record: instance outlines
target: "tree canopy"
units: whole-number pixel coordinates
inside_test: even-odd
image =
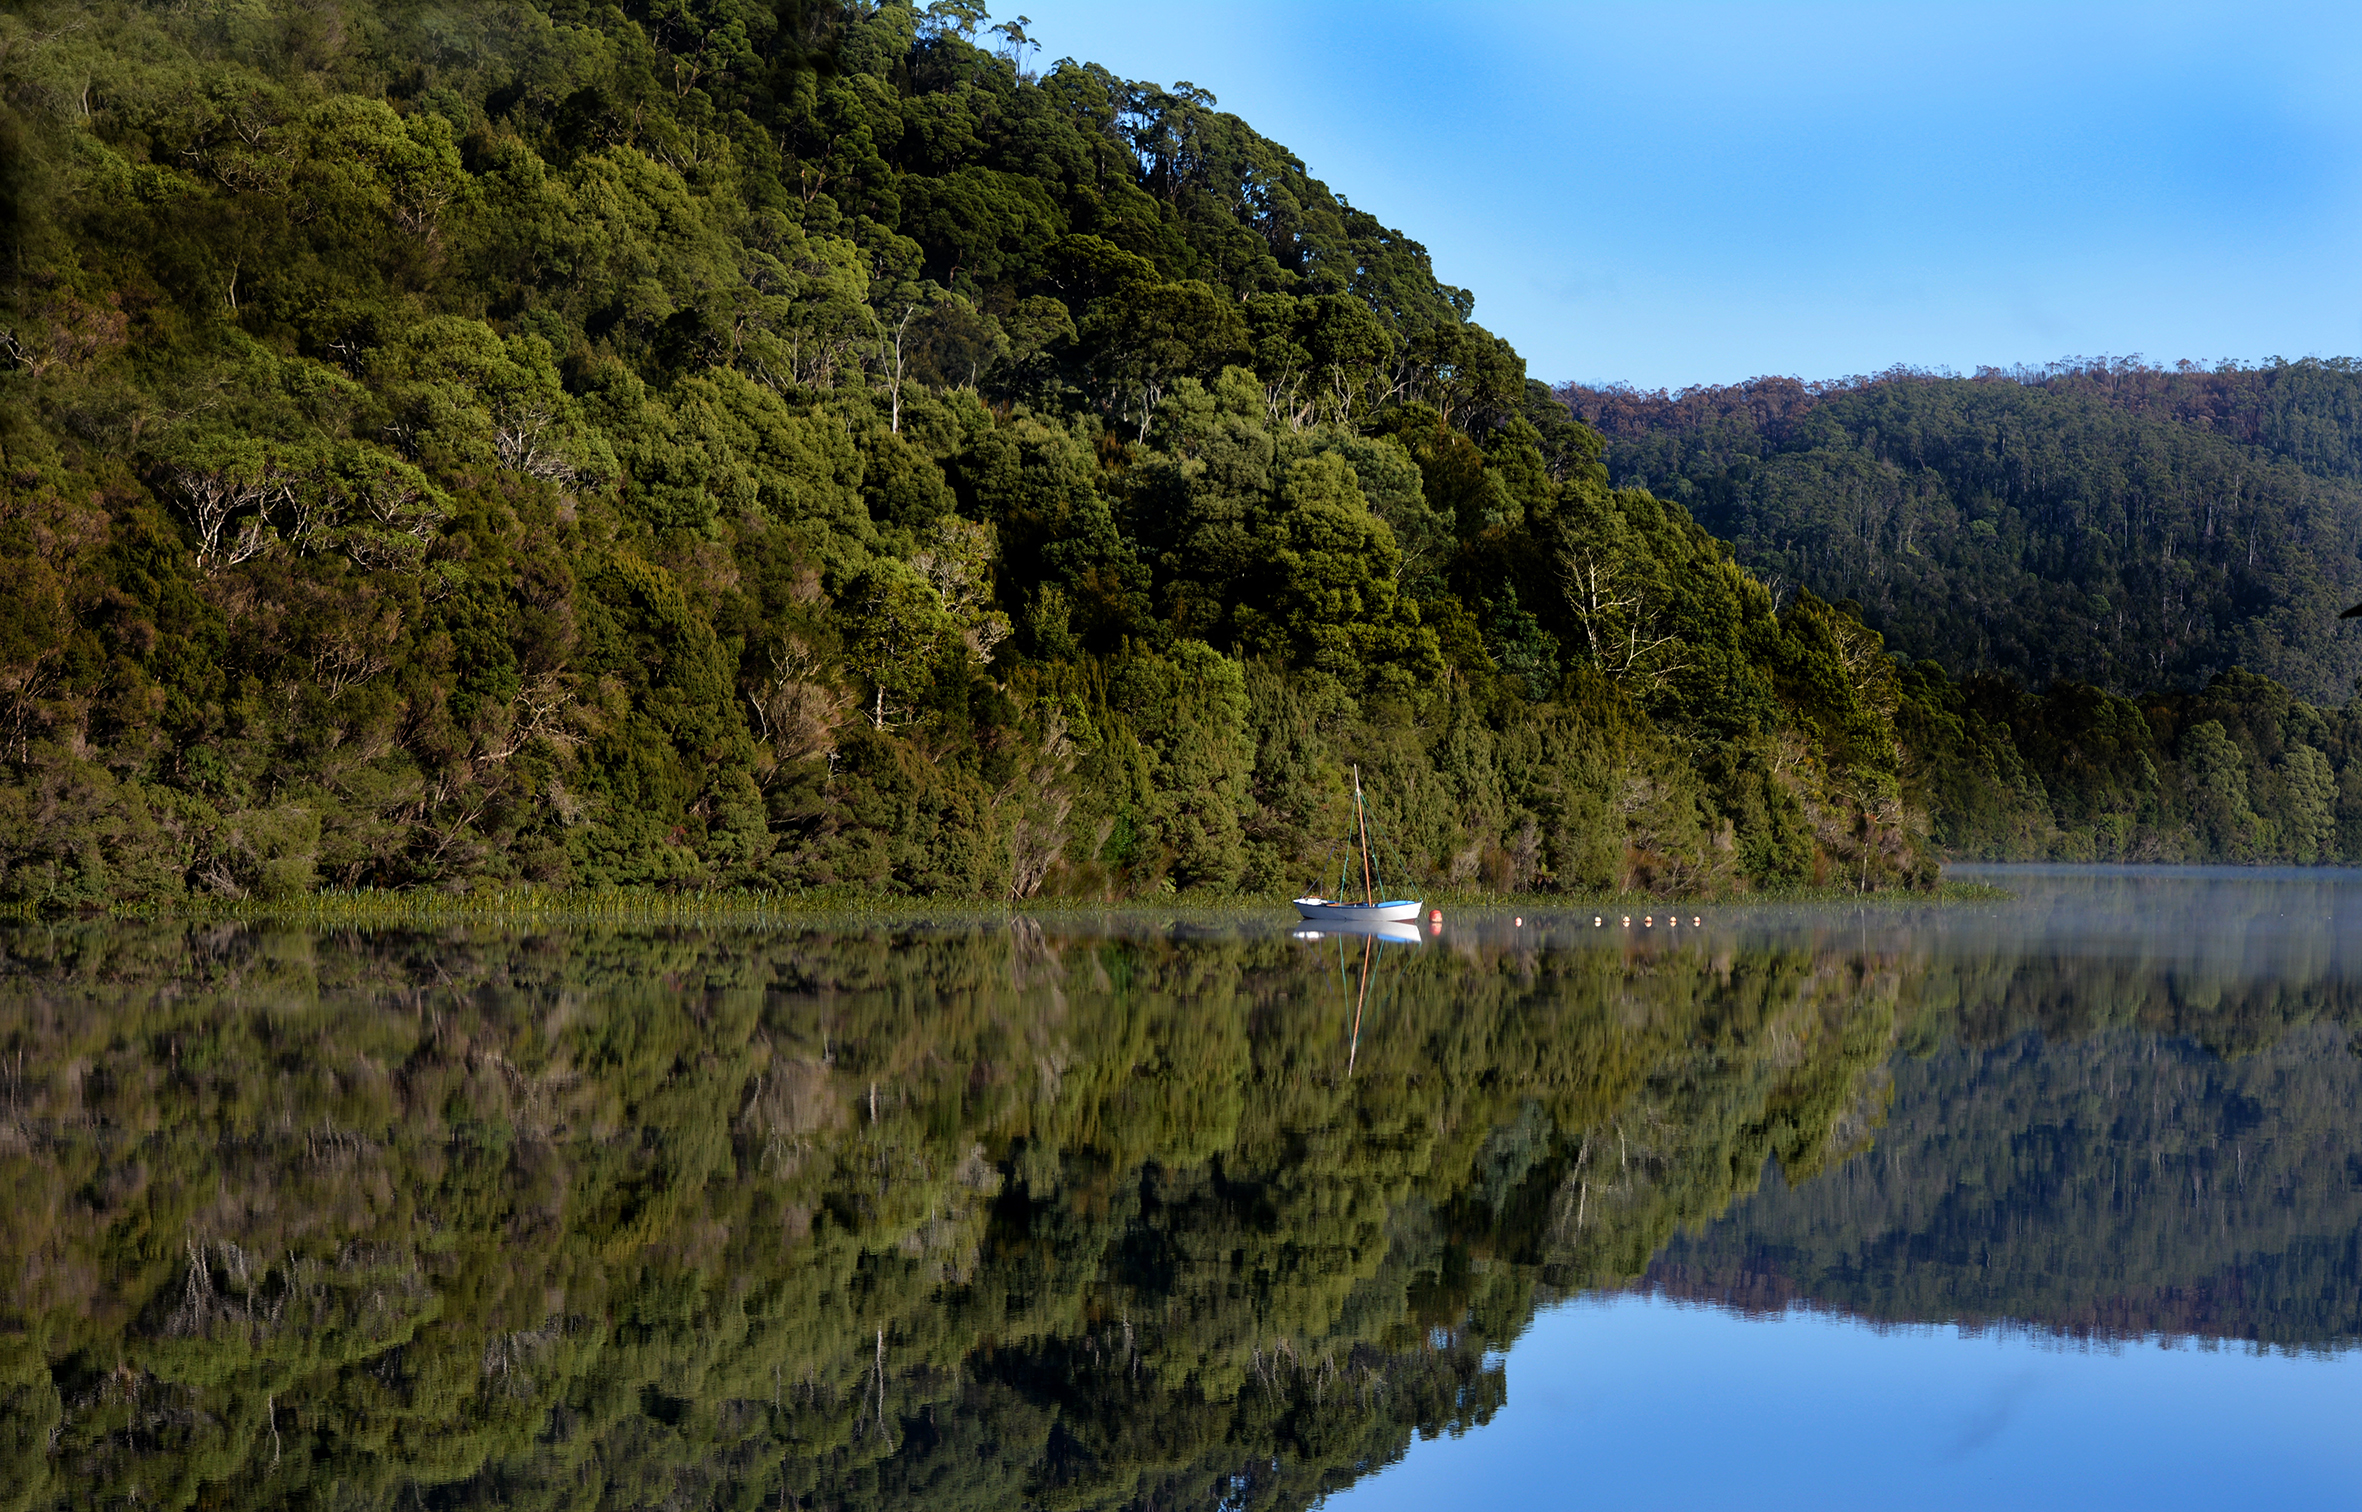
[[[1346,767],[1372,771],[1401,875],[1427,886],[1573,890],[1923,884],[1935,875],[1924,818],[1900,789],[1885,659],[1842,605],[1778,602],[1678,505],[1608,483],[1600,439],[1543,390],[1415,242],[1354,207],[1196,86],[1143,84],[1067,58],[1039,67],[1026,27],[969,4],[533,3],[172,8],[49,0],[0,15],[6,215],[0,274],[0,902],[49,906],[361,887],[644,886],[1014,897],[1301,888],[1344,828]]]

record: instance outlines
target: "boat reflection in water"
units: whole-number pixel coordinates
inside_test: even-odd
[[[1425,941],[1416,923],[1387,922],[1371,919],[1348,918],[1325,923],[1322,929],[1299,929],[1291,932],[1291,938],[1312,943],[1334,938],[1338,945],[1339,986],[1344,989],[1345,956],[1347,939],[1356,938],[1362,940],[1358,987],[1350,992],[1353,1012],[1346,1073],[1350,1076],[1358,1061],[1358,1046],[1364,1012],[1367,1006],[1378,944],[1422,945]]]
[[[1332,920],[1323,919],[1318,928],[1302,928],[1292,931],[1289,937],[1302,941],[1357,938],[1392,944],[1421,945],[1425,939],[1416,923],[1344,918]]]

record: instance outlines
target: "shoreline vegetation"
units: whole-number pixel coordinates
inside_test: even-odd
[[[2102,606],[2163,593],[2184,649],[2246,614],[2232,648],[2324,700],[2349,668],[2301,618],[2352,587],[2316,544],[2344,530],[2343,493],[2288,481],[2335,471],[2333,414],[2362,376],[2316,363],[2265,405],[2184,374],[2169,423],[2223,432],[2204,446],[2147,448],[2132,493],[2099,486],[2138,372],[2043,405],[2057,374],[1960,381],[2025,391],[2000,420],[1921,383],[1822,393],[1727,432],[1777,394],[1696,403],[1544,386],[1427,257],[1195,86],[1134,82],[1040,48],[974,0],[841,7],[504,0],[454,12],[275,0],[205,11],[37,0],[0,18],[0,907],[194,907],[373,891],[631,891],[1106,903],[1281,893],[1333,861],[1359,767],[1387,876],[1437,895],[1704,898],[1936,888],[1940,857],[2314,862],[2362,856],[2362,719],[2196,651],[2155,667],[2205,689],[2131,698],[2065,677],[2122,678],[2150,622]],[[1978,604],[1980,640],[1846,574],[1934,560],[1916,590]],[[2006,431],[2068,456],[2033,480],[1942,437]],[[2083,497],[2184,501],[2095,575],[2116,526]],[[1882,509],[1849,557],[1835,503],[1852,467]],[[2054,665],[2004,653],[2087,618]],[[2192,503],[2220,483],[2249,503],[2221,517]],[[2037,696],[1993,671],[2058,678]]]
[[[1288,899],[1177,894],[1104,903],[1063,897],[994,902],[955,899],[883,898],[850,890],[804,894],[643,889],[599,891],[528,889],[451,894],[420,891],[318,892],[282,899],[193,898],[167,903],[77,908],[0,906],[0,922],[35,923],[111,920],[270,922],[326,927],[509,922],[633,926],[707,923],[724,926],[778,920],[889,926],[1100,918],[1266,922],[1293,928],[1315,928],[1284,912]],[[1437,894],[1423,901],[1443,914],[1446,927],[1472,916],[1487,920],[1523,911],[1544,919],[1586,911],[1640,912],[1711,908],[1720,919],[1735,912],[1804,905],[1918,906],[2012,901],[2017,894],[1987,882],[1949,880],[1915,891],[1801,887],[1710,898],[1648,894]]]

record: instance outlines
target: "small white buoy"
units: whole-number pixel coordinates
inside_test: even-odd
[[[1603,918],[1595,915],[1594,922],[1595,927],[1601,927],[1603,924]]]
[[[1622,927],[1630,928],[1631,923],[1631,917],[1627,915],[1622,917],[1621,921]]]
[[[1693,916],[1693,926],[1702,927],[1702,918],[1697,916]]]
[[[1513,920],[1513,925],[1516,927],[1522,927],[1522,917],[1518,917]]]
[[[1649,916],[1645,916],[1643,922],[1643,927],[1653,927],[1653,915]]]

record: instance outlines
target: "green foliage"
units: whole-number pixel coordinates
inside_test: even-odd
[[[54,1],[0,16],[0,109],[12,200],[0,322],[0,902],[56,907],[364,887],[637,886],[1081,897],[1292,888],[1336,844],[1349,765],[1381,784],[1406,886],[1735,888],[1842,877],[1865,889],[1932,878],[1921,822],[1894,810],[1892,709],[1858,623],[1836,608],[1785,613],[1677,506],[1607,484],[1599,437],[1547,396],[1413,242],[1348,205],[1199,89],[1129,83],[1088,64],[1025,70],[1023,28],[967,4],[826,9],[713,0],[594,9],[512,0],[450,12],[266,2],[222,12]]]
[[[2136,703],[2089,686],[2060,682],[2039,697],[2002,678],[1977,678],[1955,685],[1930,663],[1901,669],[1896,721],[1905,758],[1902,786],[1932,813],[1937,841],[1953,854],[1984,858],[2314,864],[2362,859],[2362,708],[2318,709],[2269,680],[2236,670],[2218,676],[2198,693],[2152,694]]]
[[[1748,566],[1796,589],[1797,608],[1781,618],[1824,656],[1868,669],[1862,621],[1917,664],[1899,663],[1845,699],[1835,672],[1790,663],[1778,691],[1812,720],[1835,758],[1858,767],[1887,761],[1879,708],[1891,712],[1906,810],[1924,812],[1940,849],[1960,857],[2314,863],[2362,860],[2362,771],[2352,772],[2351,695],[2362,655],[2337,613],[2362,592],[2350,540],[2362,525],[2356,373],[2350,364],[2307,361],[2208,371],[2102,363],[1959,379],[1903,372],[1814,387],[1779,378],[1673,396],[1568,387],[1561,395],[1606,431],[1612,473],[1688,502]]]

